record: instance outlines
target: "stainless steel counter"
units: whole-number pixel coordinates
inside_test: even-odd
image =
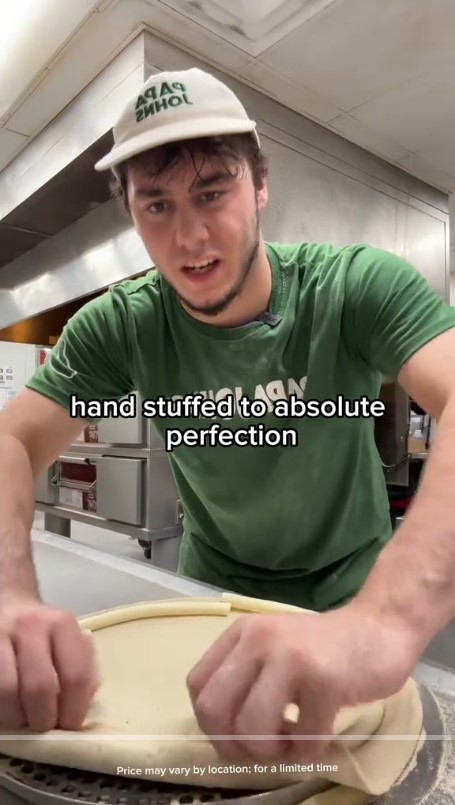
[[[134,559],[117,557],[97,549],[91,548],[61,536],[35,530],[32,534],[36,570],[43,600],[53,606],[69,610],[80,616],[116,606],[130,604],[142,601],[181,597],[210,597],[219,595],[222,591],[218,588],[185,579],[172,572],[163,570]],[[455,696],[455,675],[452,670],[455,664],[455,624],[452,624],[434,640],[414,672],[416,679],[432,689]]]
[[[219,589],[193,582],[168,571],[162,570],[138,560],[114,556],[48,532],[32,531],[32,537],[35,565],[42,597],[45,602],[53,606],[69,610],[78,616],[113,607],[143,601],[179,597],[208,597],[220,594]]]

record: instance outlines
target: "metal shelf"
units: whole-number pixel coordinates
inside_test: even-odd
[[[145,542],[150,542],[171,537],[176,537],[181,535],[181,526],[170,527],[155,530],[119,522],[101,517],[99,515],[67,506],[54,505],[35,502],[35,509],[42,512],[53,516],[76,521],[95,526],[109,529],[109,530],[127,535]]]
[[[128,446],[120,447],[105,443],[83,443],[72,444],[66,453],[81,454],[91,453],[95,455],[102,455],[118,457],[131,457],[146,458],[150,455],[158,454],[162,452],[162,448],[153,448],[145,446],[139,447]]]

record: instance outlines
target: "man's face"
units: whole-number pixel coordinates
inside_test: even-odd
[[[235,170],[234,163],[214,157],[196,157],[194,161],[187,159],[160,176],[153,176],[153,164],[143,159],[129,166],[127,181],[128,200],[134,225],[155,265],[175,291],[184,305],[191,311],[208,316],[215,316],[227,310],[234,300],[239,298],[255,264],[259,241],[259,213],[267,203],[266,183],[259,191],[255,190],[250,169],[246,162],[243,168]]]

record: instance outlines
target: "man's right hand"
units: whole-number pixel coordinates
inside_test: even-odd
[[[74,615],[45,605],[38,600],[15,595],[3,600],[0,594],[0,729],[30,729],[34,732],[43,732],[53,729],[77,730],[82,726],[92,699],[99,685],[91,636],[83,633]]]

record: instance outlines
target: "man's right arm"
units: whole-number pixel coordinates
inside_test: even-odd
[[[71,444],[84,427],[84,422],[71,418],[65,409],[53,401],[29,389],[24,389],[0,414],[0,595],[3,599],[10,592],[36,597],[37,590],[31,555],[30,534],[34,518],[35,502],[35,486],[38,476]]]
[[[79,629],[76,618],[72,613],[55,610],[41,601],[34,568],[30,533],[34,519],[36,482],[40,474],[72,443],[84,427],[84,421],[73,419],[61,405],[30,389],[24,389],[0,414],[0,668],[0,726],[12,728],[29,727],[39,732],[59,726],[73,730],[81,725],[97,685],[93,647],[89,639]]]

